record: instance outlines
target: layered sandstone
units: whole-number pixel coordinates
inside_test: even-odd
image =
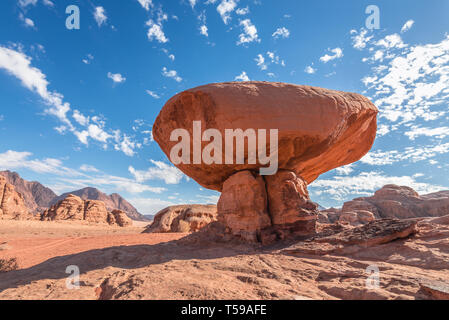
[[[119,210],[125,212],[127,216],[133,219],[138,221],[142,221],[146,220],[143,215],[139,213],[135,207],[122,197],[119,194],[115,193],[108,195],[99,190],[91,187],[87,187],[82,189],[65,193],[60,196],[56,197],[51,201],[51,205],[55,204],[60,201],[66,198],[69,194],[75,195],[79,197],[84,200],[98,200],[104,202],[108,211]]]
[[[160,211],[155,215],[153,223],[146,228],[145,233],[180,233],[197,232],[212,222],[217,220],[217,206],[213,205],[178,205],[176,206],[171,206]]]
[[[378,109],[364,96],[357,94],[312,87],[281,83],[257,82],[231,82],[205,85],[179,93],[170,99],[164,106],[156,120],[153,129],[154,138],[168,157],[172,148],[178,141],[170,141],[171,132],[176,129],[186,129],[193,138],[193,121],[201,121],[203,131],[207,129],[217,129],[224,138],[226,129],[255,129],[277,129],[279,133],[279,167],[299,174],[306,183],[310,184],[322,173],[358,160],[370,150],[376,135]],[[206,188],[221,191],[224,182],[235,172],[245,170],[258,171],[260,164],[248,164],[248,155],[246,151],[245,156],[245,164],[194,164],[192,158],[190,164],[178,164],[178,168]],[[203,142],[203,148],[210,142]],[[223,163],[226,157],[223,153]]]
[[[23,196],[15,190],[14,186],[8,182],[4,176],[0,175],[0,219],[3,220],[13,219],[20,220],[24,220],[33,219],[33,215],[29,211],[25,204]]]
[[[41,220],[46,221],[69,220],[80,221],[84,221],[92,223],[115,225],[123,227],[128,226],[132,224],[132,220],[126,216],[125,212],[118,210],[108,211],[104,202],[96,200],[84,200],[77,196],[69,194],[65,199],[60,201],[47,210],[42,213]]]
[[[50,189],[44,186],[40,183],[36,181],[29,181],[22,179],[18,173],[9,171],[0,171],[0,176],[5,177],[7,182],[14,186],[15,190],[23,196],[24,202],[26,206],[31,213],[41,213],[51,205],[51,201],[56,197],[56,194]]]
[[[302,235],[314,233],[318,212],[316,204],[311,202],[307,190],[307,185],[315,180],[320,174],[358,160],[369,151],[375,139],[377,124],[377,108],[366,98],[357,94],[282,83],[254,82],[208,84],[179,93],[168,101],[159,114],[153,127],[153,136],[168,157],[179,142],[171,138],[172,131],[182,129],[190,135],[190,152],[182,162],[174,161],[177,167],[204,187],[222,192],[218,205],[218,220],[226,227],[226,232],[250,240],[269,242],[291,235]],[[214,151],[214,163],[201,161],[198,151],[210,146],[225,146],[228,129],[246,132],[266,132],[265,142],[258,136],[259,158],[254,161],[253,153],[249,151],[249,146],[254,140],[244,139],[243,161],[237,161],[237,142],[232,154],[225,150]],[[271,176],[261,176],[261,169],[268,167],[260,159],[260,145],[278,154],[277,167],[279,171]],[[212,142],[206,138],[202,142],[201,135],[207,129],[215,129],[222,140],[215,136]],[[277,130],[278,142],[277,149],[271,141],[273,129]],[[203,132],[198,132],[198,122]],[[229,162],[229,157],[235,161]]]
[[[327,223],[333,223],[337,221],[346,221],[352,224],[362,224],[372,221],[372,217],[377,219],[390,218],[406,219],[410,218],[433,217],[441,217],[449,214],[449,191],[442,191],[425,195],[420,195],[410,187],[394,185],[386,185],[370,197],[357,198],[351,201],[345,202],[341,209],[333,209],[323,210],[320,214],[327,217]]]

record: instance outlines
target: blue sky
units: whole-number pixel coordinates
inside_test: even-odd
[[[424,1],[397,0],[393,1],[357,1],[185,0],[104,0],[5,0],[0,2],[0,169],[16,170],[26,179],[39,181],[60,193],[88,186],[122,194],[142,212],[150,214],[168,205],[180,203],[207,203],[217,201],[219,194],[201,187],[174,168],[151,137],[151,126],[165,102],[176,93],[206,83],[239,80],[279,81],[361,93],[369,97],[380,108],[378,137],[371,152],[359,162],[323,175],[309,187],[312,199],[327,207],[341,205],[342,201],[369,194],[389,183],[411,186],[422,194],[448,188],[449,128],[449,2],[444,0]],[[373,4],[380,9],[380,29],[368,30],[365,25],[367,6]],[[77,5],[80,10],[80,30],[68,30],[65,25],[68,5]]]

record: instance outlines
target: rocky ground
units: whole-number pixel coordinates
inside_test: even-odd
[[[108,227],[96,233],[73,236],[73,225],[70,230],[71,236],[63,236],[62,231],[44,239],[44,232],[31,238],[32,230],[23,237],[11,237],[11,231],[0,230],[0,257],[17,256],[21,266],[20,270],[0,274],[0,299],[413,299],[448,298],[449,268],[449,217],[440,218],[399,221],[386,224],[377,222],[356,228],[340,225],[319,225],[320,234],[314,239],[278,244],[266,248],[229,242],[217,242],[205,237],[203,231],[193,235],[179,234],[139,234],[143,227],[115,228]],[[66,286],[66,268],[71,265],[79,266],[81,272],[79,289],[69,290]],[[379,269],[379,289],[365,286],[371,274],[366,271]],[[1,245],[7,239],[9,243]],[[115,235],[111,230],[118,230]]]

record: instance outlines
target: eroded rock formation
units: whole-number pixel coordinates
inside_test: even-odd
[[[358,160],[369,151],[375,139],[377,124],[377,108],[366,98],[357,94],[282,83],[255,82],[233,83],[205,85],[179,93],[168,101],[159,114],[153,127],[154,138],[169,158],[172,148],[179,143],[171,138],[171,132],[181,129],[195,139],[194,122],[200,122],[202,130],[214,129],[221,134],[222,140],[226,138],[226,130],[264,130],[268,132],[273,129],[278,130],[278,172],[272,176],[259,176],[260,169],[268,167],[259,160],[249,161],[252,154],[249,150],[250,139],[244,139],[244,161],[232,164],[226,161],[226,151],[214,155],[222,160],[211,163],[199,162],[193,154],[189,154],[189,161],[174,164],[182,171],[204,187],[222,192],[218,207],[218,219],[226,228],[227,232],[249,240],[268,242],[291,235],[313,234],[318,213],[317,206],[310,201],[306,187],[322,173]],[[196,142],[189,141],[194,154],[196,148],[202,149],[212,143],[207,140]],[[271,131],[270,138],[266,137],[265,148],[271,150]],[[227,142],[221,141],[222,147]]]
[[[168,207],[162,210],[157,213],[152,224],[143,232],[148,233],[160,233],[181,232],[185,233],[192,232],[196,232],[203,228],[210,223],[217,220],[217,206],[213,205],[180,205]]]
[[[69,194],[66,198],[60,201],[47,210],[42,213],[41,220],[46,221],[65,220],[84,221],[92,223],[115,225],[124,227],[132,225],[132,220],[126,216],[125,212],[118,210],[108,211],[104,202],[97,200],[84,200],[77,196]]]
[[[347,222],[353,225],[363,224],[372,221],[373,216],[376,219],[391,218],[404,219],[426,217],[441,217],[449,214],[449,191],[442,191],[425,195],[420,195],[410,187],[394,185],[386,185],[370,197],[357,198],[351,201],[346,202],[341,209],[337,209],[333,208],[321,211],[322,222],[328,223],[343,222]]]
[[[0,220],[2,219],[7,220],[11,219],[20,220],[26,220],[33,219],[33,215],[29,212],[27,207],[25,205],[24,199],[22,195],[16,191],[13,185],[7,182],[6,178],[0,174]]]

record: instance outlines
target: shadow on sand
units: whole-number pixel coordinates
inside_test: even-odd
[[[35,281],[46,279],[53,280],[66,278],[70,275],[65,271],[68,266],[77,266],[82,274],[96,270],[101,270],[109,267],[113,267],[125,269],[135,269],[150,266],[156,264],[160,264],[174,260],[189,260],[196,259],[203,260],[230,257],[242,254],[252,254],[261,253],[260,248],[243,244],[211,242],[198,241],[198,236],[193,234],[182,239],[153,245],[145,245],[119,246],[100,249],[96,249],[70,255],[55,257],[32,267],[0,274],[0,292],[10,288],[15,288],[29,284]]]

